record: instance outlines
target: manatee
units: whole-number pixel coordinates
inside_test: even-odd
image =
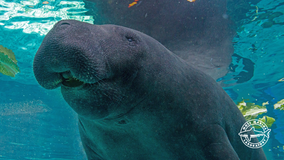
[[[266,159],[262,149],[250,149],[243,144],[238,134],[242,125],[246,122],[243,116],[235,104],[227,94],[213,78],[199,70],[173,53],[156,40],[145,34],[135,30],[115,25],[94,25],[73,20],[64,20],[57,23],[45,37],[34,58],[33,68],[36,79],[41,86],[47,89],[52,89],[60,87],[64,99],[78,114],[79,127],[82,143],[86,152],[88,159],[93,160],[181,160],[189,159],[223,160],[262,160]]]

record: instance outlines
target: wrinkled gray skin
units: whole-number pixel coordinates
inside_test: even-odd
[[[178,57],[154,39],[140,32],[119,26],[111,25],[94,25],[72,20],[58,22],[51,31],[47,34],[34,59],[34,74],[40,85],[47,89],[61,88],[62,94],[67,103],[78,113],[80,134],[88,159],[93,160],[166,160],[205,159],[212,160],[216,159],[233,160],[241,159],[250,160],[261,160],[266,159],[262,149],[251,149],[245,146],[238,135],[241,127],[246,121],[234,103],[226,93],[212,78],[200,71],[195,69],[185,61]]]

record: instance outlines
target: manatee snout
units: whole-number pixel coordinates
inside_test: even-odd
[[[35,56],[33,66],[35,76],[39,84],[46,89],[53,89],[61,86],[61,92],[66,102],[81,116],[91,119],[98,119],[109,116],[114,117],[124,114],[128,110],[134,106],[129,104],[137,98],[141,92],[145,94],[144,90],[137,92],[137,84],[141,83],[139,76],[146,74],[143,68],[150,66],[146,60],[152,55],[145,55],[150,46],[158,42],[146,35],[134,30],[120,26],[112,25],[93,25],[73,20],[65,20],[57,23],[49,32],[44,39]],[[145,39],[149,39],[149,43],[145,44]],[[144,85],[140,85],[139,88],[145,88]],[[153,78],[145,78],[150,81]]]
[[[102,79],[109,77],[110,72],[108,71],[103,49],[100,47],[102,42],[97,40],[108,37],[102,30],[99,26],[84,23],[84,25],[72,20],[58,22],[46,36],[36,54],[33,66],[35,76],[40,85],[47,89],[53,89],[58,87],[63,84],[65,86],[72,87],[76,87],[86,83],[95,83]]]
[[[102,80],[110,80],[111,78],[124,76],[125,77],[131,76],[131,74],[136,73],[139,67],[144,54],[147,49],[147,46],[140,37],[140,33],[131,29],[114,25],[94,25],[73,20],[63,20],[54,25],[54,26],[45,37],[35,56],[33,66],[35,77],[40,85],[47,89],[53,89],[63,85],[69,87],[77,87],[83,84],[90,84],[97,83]],[[145,35],[145,38],[152,39]]]

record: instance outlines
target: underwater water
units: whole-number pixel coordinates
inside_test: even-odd
[[[47,1],[33,0],[0,0],[0,45],[10,49],[14,52],[20,71],[14,78],[0,73],[0,159],[10,160],[25,159],[66,159],[86,159],[79,135],[76,113],[67,104],[63,99],[59,89],[53,90],[46,90],[39,86],[33,74],[32,66],[34,57],[44,37],[55,23],[63,19],[73,19],[93,24],[100,23],[102,16],[94,14],[88,16],[85,1],[63,1],[51,0]],[[228,15],[236,24],[236,34],[233,40],[234,48],[230,70],[225,76],[217,80],[236,103],[243,101],[262,106],[265,102],[267,111],[258,117],[267,116],[276,119],[271,128],[269,142],[263,147],[268,159],[284,159],[284,110],[275,109],[275,105],[284,99],[284,5],[284,0],[263,0],[245,1],[239,0],[237,1],[228,1]]]

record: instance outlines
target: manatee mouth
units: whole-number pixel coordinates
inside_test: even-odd
[[[78,87],[84,84],[86,84],[82,81],[81,81],[78,79],[74,77],[73,76],[69,70],[68,72],[66,72],[60,73],[60,74],[62,78],[62,85],[69,87]]]

